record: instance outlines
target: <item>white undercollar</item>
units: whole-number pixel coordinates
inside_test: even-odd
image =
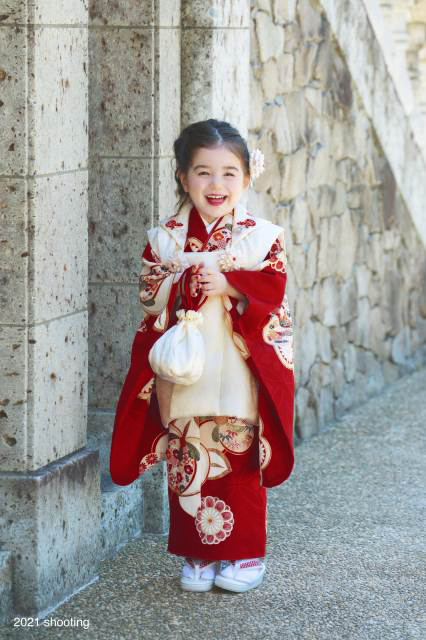
[[[215,224],[217,219],[214,220],[210,223],[207,222],[201,214],[200,213],[201,218],[202,218],[205,225],[207,231],[210,231],[211,229],[214,225]]]
[[[205,225],[207,231],[210,232],[217,220],[217,218],[216,218],[210,223],[207,222],[201,213],[199,213],[199,214],[203,221]],[[224,214],[227,215],[229,214]]]

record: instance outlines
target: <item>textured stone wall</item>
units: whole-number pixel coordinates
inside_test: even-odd
[[[182,51],[181,62],[182,68],[181,81],[182,85],[181,126],[184,127],[193,122],[209,118],[215,118],[236,123],[243,135],[247,135],[248,115],[250,107],[249,96],[250,0],[185,0],[182,4],[182,14],[181,29]]]
[[[147,241],[146,230],[174,208],[174,179],[172,169],[172,145],[180,127],[180,0],[128,0],[120,3],[107,0],[91,0],[89,6],[89,358],[89,402],[88,429],[89,443],[100,451],[104,522],[115,520],[110,548],[137,533],[137,528],[128,527],[126,523],[139,520],[144,531],[163,532],[167,527],[168,512],[166,508],[167,486],[164,467],[154,470],[119,495],[112,492],[109,480],[109,457],[116,404],[130,363],[131,344],[142,317],[137,291],[142,251]]]
[[[10,614],[33,615],[53,606],[95,578],[99,553],[100,506],[99,477],[99,454],[86,447],[87,401],[87,248],[87,159],[88,143],[87,8],[85,0],[49,2],[16,0],[3,0],[0,4],[0,110],[2,118],[0,132],[0,468],[0,548],[12,557],[10,574],[7,578],[12,596],[7,606],[0,606],[0,623]]]
[[[180,8],[178,0],[131,0],[121,3],[92,0],[89,9],[89,74],[90,84],[89,107],[89,391],[89,431],[92,441],[100,446],[102,473],[108,473],[110,440],[115,407],[130,361],[130,347],[142,316],[137,293],[137,282],[141,264],[140,255],[147,241],[146,230],[153,225],[162,210],[169,211],[174,204],[173,179],[171,168],[172,143],[180,128]]]
[[[416,102],[420,117],[420,125],[423,130],[423,145],[426,141],[426,11],[426,0],[378,0],[392,39],[394,56],[400,56],[405,63],[412,85],[413,91],[416,97]]]
[[[27,10],[24,2],[7,2],[2,11],[0,79],[2,119],[0,146],[1,293],[0,330],[2,376],[1,401],[0,469],[13,471],[34,470],[85,445],[87,405],[87,124],[87,30],[84,25],[85,11],[83,2],[75,2],[65,28],[62,9],[32,6]]]
[[[286,2],[258,0],[252,4],[250,146],[261,148],[265,155],[266,172],[256,181],[249,203],[253,211],[285,226],[288,257],[288,294],[294,320],[297,397],[296,408],[296,429],[299,436],[305,437],[315,433],[328,422],[375,394],[402,374],[426,362],[426,257],[424,248],[343,57],[324,14],[307,0]]]

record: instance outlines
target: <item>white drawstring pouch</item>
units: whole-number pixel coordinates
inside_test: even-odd
[[[204,321],[203,315],[198,311],[181,309],[176,312],[178,323],[169,329],[155,342],[150,351],[148,357],[151,368],[158,376],[172,383],[184,385],[191,385],[201,377],[205,360],[205,350],[203,337],[198,328]]]

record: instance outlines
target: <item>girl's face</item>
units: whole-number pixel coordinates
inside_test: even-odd
[[[188,170],[187,174],[179,173],[180,180],[184,189],[189,195],[198,212],[210,222],[232,211],[234,207],[249,186],[250,177],[244,174],[243,167],[241,160],[224,146],[213,148],[198,148],[194,153],[191,165]]]

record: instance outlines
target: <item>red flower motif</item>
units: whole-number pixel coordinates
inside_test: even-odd
[[[256,223],[254,220],[250,219],[246,219],[246,220],[238,222],[238,224],[247,228],[256,225]]]
[[[143,457],[139,464],[139,475],[140,475],[162,460],[163,458],[162,456],[154,452],[150,452]]]
[[[165,225],[167,227],[172,229],[176,227],[182,227],[183,225],[183,224],[172,219],[173,220],[169,220]]]

